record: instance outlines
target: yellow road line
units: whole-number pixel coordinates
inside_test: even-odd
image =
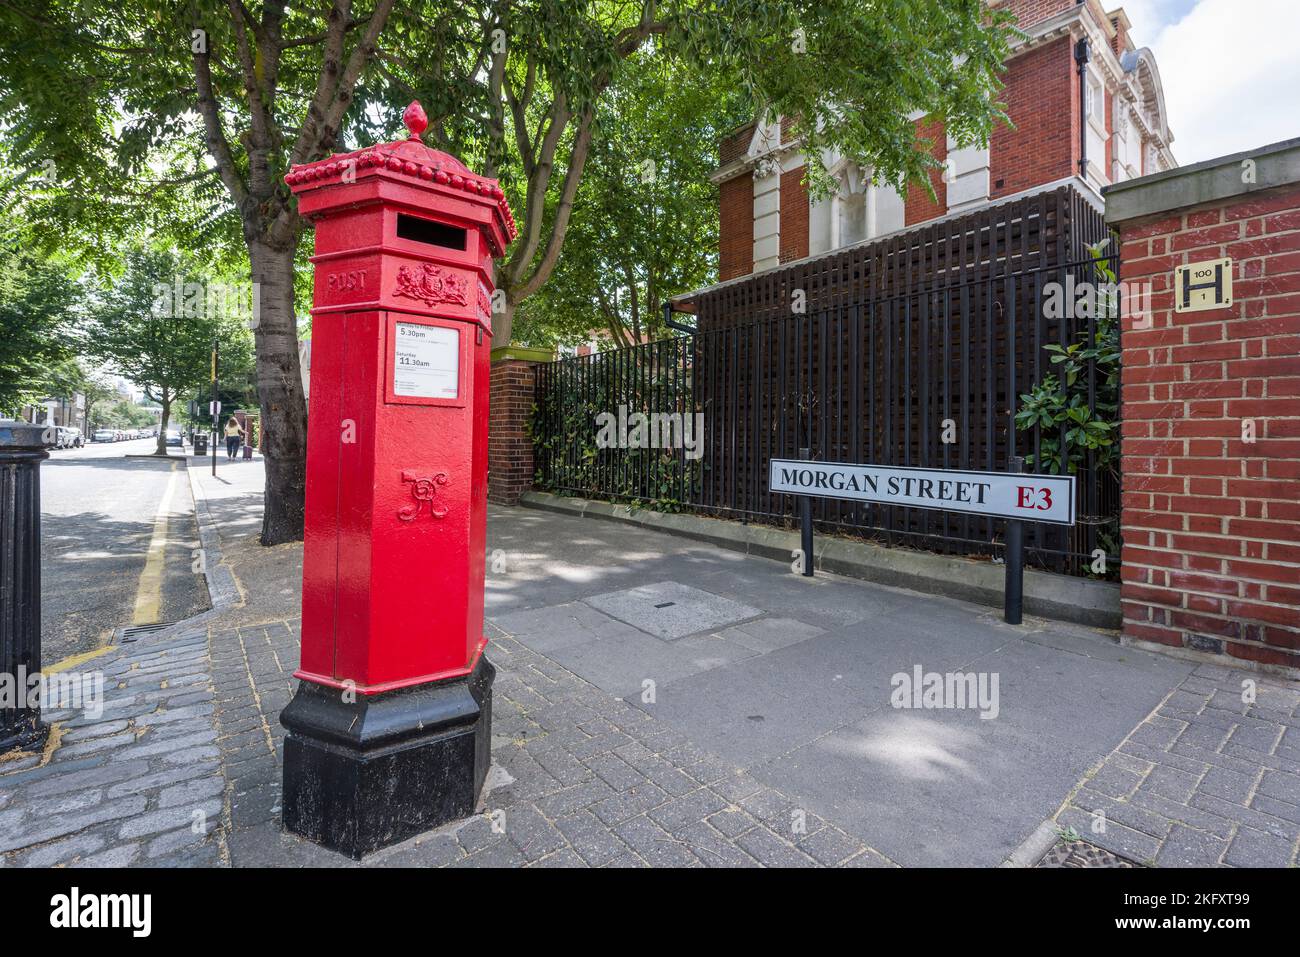
[[[158,507],[144,567],[141,572],[137,585],[133,618],[133,625],[153,624],[159,621],[164,573],[165,547],[167,543],[170,507],[177,483],[179,473],[173,464],[167,485]]]
[[[112,645],[106,645],[88,652],[71,655],[54,664],[42,668],[42,673],[46,674],[55,673],[71,669],[108,652],[116,647]]]

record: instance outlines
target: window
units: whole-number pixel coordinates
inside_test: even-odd
[[[867,239],[866,209],[865,205],[866,195],[864,191],[840,196],[839,210],[840,214],[840,245],[844,246]]]
[[[1100,82],[1089,76],[1088,85],[1087,107],[1090,117],[1100,124],[1104,125],[1105,119],[1105,103],[1104,90]]]

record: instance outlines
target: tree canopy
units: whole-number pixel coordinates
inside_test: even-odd
[[[102,292],[89,312],[86,341],[89,353],[144,390],[146,397],[160,404],[162,412],[157,454],[167,455],[164,432],[170,419],[172,402],[210,377],[212,344],[229,336],[232,323],[224,304],[212,292],[221,288],[188,272],[173,252],[142,248],[127,252],[125,272]]]
[[[35,0],[0,6],[0,111],[6,124],[6,179],[37,240],[53,247],[81,246],[89,257],[108,255],[114,234],[146,222],[185,247],[243,259],[262,300],[256,338],[258,391],[267,427],[267,496],[262,539],[269,544],[301,536],[305,475],[305,410],[296,349],[299,240],[308,228],[282,178],[291,165],[396,134],[401,107],[418,96],[432,119],[426,138],[502,182],[522,229],[496,273],[505,308],[493,321],[500,339],[508,342],[516,308],[543,288],[560,262],[592,148],[616,151],[622,124],[601,122],[633,57],[653,55],[728,84],[755,115],[792,117],[810,155],[829,148],[874,169],[880,180],[921,179],[935,161],[918,149],[910,116],[920,112],[942,119],[959,146],[984,140],[998,117],[997,78],[1012,32],[1007,15],[977,0],[495,0],[469,5],[443,0],[329,0],[292,8],[286,1]]]
[[[659,305],[668,296],[707,284],[716,277],[718,233],[716,190],[708,178],[717,165],[717,139],[749,116],[749,104],[726,80],[649,52],[634,56],[597,116],[593,145],[575,203],[564,252],[545,287],[521,304],[516,338],[533,346],[587,341],[595,330],[603,330],[612,344],[624,345],[664,335]]]
[[[26,251],[0,246],[0,360],[0,415],[13,415],[26,403],[46,397],[49,389],[51,372],[70,359],[76,350],[75,334],[80,291],[70,270],[58,260],[49,260]]]

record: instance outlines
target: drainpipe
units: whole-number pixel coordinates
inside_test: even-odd
[[[1080,128],[1080,145],[1079,176],[1086,180],[1087,168],[1087,136],[1088,126],[1087,103],[1087,65],[1090,59],[1090,44],[1086,37],[1076,42],[1075,49],[1075,58],[1080,88],[1079,98],[1081,123]]]
[[[693,335],[697,332],[696,328],[679,322],[672,318],[675,311],[671,300],[665,300],[662,307],[664,324],[668,327],[677,331],[688,333]]]

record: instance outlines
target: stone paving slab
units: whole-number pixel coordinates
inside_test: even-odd
[[[1159,866],[1295,867],[1300,849],[1300,729],[1300,689],[1295,682],[1205,663],[1194,670],[1077,786],[1054,818],[1090,843],[1141,863]]]
[[[760,617],[764,613],[762,609],[747,605],[674,581],[663,581],[584,598],[585,603],[616,619],[661,639],[675,639]]]

